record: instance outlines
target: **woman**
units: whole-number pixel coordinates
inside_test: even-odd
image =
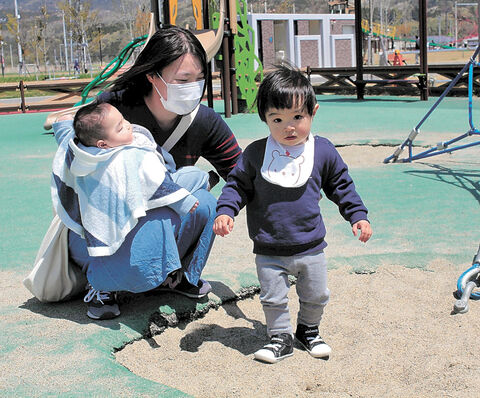
[[[109,91],[102,94],[97,99],[101,102],[109,102],[119,110],[127,121],[146,127],[152,134],[157,144],[167,149],[174,158],[177,168],[195,164],[201,155],[215,167],[218,174],[225,179],[242,152],[233,134],[221,117],[211,109],[199,104],[205,90],[205,75],[207,68],[206,54],[198,39],[190,32],[178,27],[169,27],[154,33],[132,67],[117,79]],[[109,319],[120,314],[114,291],[144,292],[153,289],[176,292],[192,298],[204,297],[211,289],[209,283],[199,278],[207,260],[214,238],[212,227],[215,214],[216,200],[208,191],[202,189],[195,192],[199,205],[194,213],[179,219],[164,209],[151,210],[128,235],[123,245],[113,255],[106,257],[88,257],[84,240],[74,233],[69,232],[69,248],[72,259],[86,270],[88,279],[92,287],[85,299],[89,307],[87,315],[94,319]],[[180,186],[189,186],[189,181],[179,181]],[[211,185],[216,182],[217,175],[212,173]]]

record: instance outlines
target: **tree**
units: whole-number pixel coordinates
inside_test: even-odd
[[[40,7],[41,16],[36,18],[36,23],[38,30],[38,40],[40,41],[42,49],[45,68],[45,71],[47,71],[48,59],[47,33],[48,20],[49,16],[47,12],[46,0],[44,5]]]
[[[71,46],[71,52],[74,52],[73,57],[81,62],[84,71],[88,70],[87,63],[88,41],[87,32],[93,33],[98,25],[97,12],[89,10],[91,5],[89,1],[75,0],[65,0],[62,2],[58,3],[58,7],[65,13],[65,22],[68,30],[69,30],[72,43]]]
[[[25,49],[26,37],[25,33],[19,31],[19,23],[17,17],[12,14],[7,14],[6,16],[7,20],[6,25],[8,31],[15,37],[15,41],[19,47],[19,52],[20,50],[21,55],[19,55],[19,65],[21,59],[23,63],[23,57]],[[20,71],[22,71],[22,65],[20,65]]]
[[[135,36],[142,36],[148,34],[150,22],[150,13],[151,15],[149,8],[148,11],[146,5],[142,5],[137,7],[137,11],[135,17],[134,28]]]
[[[274,12],[277,13],[285,14],[292,13],[293,11],[293,7],[294,1],[292,0],[283,0],[275,7]]]
[[[125,27],[125,28],[129,33],[130,40],[133,40],[134,36],[133,32],[134,28],[136,14],[132,11],[137,8],[138,0],[115,0],[115,3],[118,3],[123,16],[121,20]]]

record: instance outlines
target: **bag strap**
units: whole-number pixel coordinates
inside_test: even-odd
[[[175,129],[170,136],[165,142],[162,146],[168,153],[175,145],[185,133],[195,118],[200,106],[200,103],[190,114],[184,115]]]

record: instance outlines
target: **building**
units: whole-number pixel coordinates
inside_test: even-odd
[[[247,15],[249,25],[253,28],[256,37],[255,42],[255,53],[261,61],[266,70],[283,60],[286,60],[301,68],[306,67],[346,67],[355,66],[355,15],[343,14],[252,14]]]
[[[355,10],[354,4],[349,5],[349,0],[330,0],[328,3],[329,8],[329,12],[333,14],[354,14]]]

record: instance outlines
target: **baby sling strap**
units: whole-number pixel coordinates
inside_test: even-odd
[[[182,116],[182,118],[177,126],[170,136],[165,142],[161,147],[168,152],[172,149],[175,145],[185,133],[195,118],[200,106],[200,103],[192,112],[186,115]]]

